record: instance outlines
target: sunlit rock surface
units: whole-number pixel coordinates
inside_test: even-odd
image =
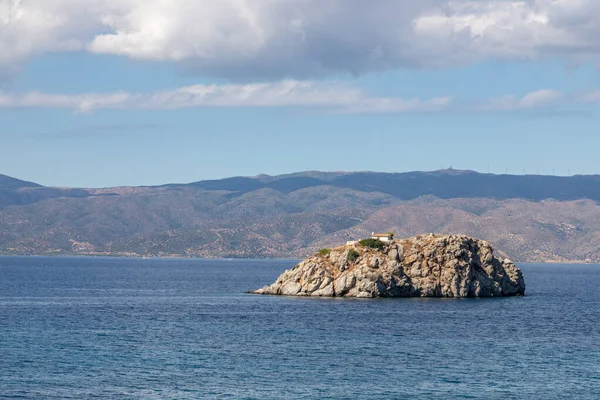
[[[525,284],[521,270],[510,260],[497,258],[491,245],[484,241],[462,235],[438,235],[428,234],[386,243],[381,250],[357,244],[339,247],[326,254],[318,254],[303,261],[294,268],[283,273],[274,284],[252,292],[256,294],[297,296],[342,297],[373,298],[378,297],[478,297],[519,296],[525,294]]]

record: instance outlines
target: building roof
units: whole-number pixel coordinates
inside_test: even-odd
[[[374,234],[376,233],[372,234],[372,237],[387,237],[391,235],[387,234]]]

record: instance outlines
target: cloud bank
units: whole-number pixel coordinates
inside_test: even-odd
[[[244,81],[315,77],[340,74],[358,74],[402,68],[441,68],[488,60],[534,60],[547,57],[562,57],[570,62],[589,61],[598,62],[600,57],[600,3],[596,0],[498,0],[480,1],[456,0],[120,0],[0,0],[0,70],[5,72],[17,71],[30,57],[51,52],[84,51],[96,54],[111,54],[135,59],[174,62],[201,73]]]
[[[116,92],[112,93],[57,94],[36,92],[22,93],[0,93],[0,108],[45,108],[70,109],[80,112],[108,109],[127,110],[172,110],[186,108],[219,107],[236,108],[262,108],[271,107],[305,109],[326,113],[367,114],[398,113],[471,112],[507,112],[562,108],[590,104],[600,104],[600,91],[593,91],[582,94],[569,94],[547,89],[532,92],[521,96],[509,95],[497,98],[485,99],[473,103],[458,101],[451,96],[442,96],[428,99],[373,96],[360,89],[351,87],[345,84],[313,81],[283,80],[285,81],[244,84],[206,85],[202,84],[149,93]]]
[[[199,107],[285,107],[310,108],[335,113],[397,113],[438,111],[447,107],[452,100],[448,97],[442,97],[425,100],[417,99],[405,99],[397,97],[373,97],[357,89],[338,84],[308,81],[284,80],[286,81],[251,84],[207,85],[197,85],[187,86],[167,91],[162,91],[146,94],[139,94],[124,92],[109,93],[65,94],[52,94],[36,92],[21,94],[0,93],[0,108],[57,108],[72,109],[83,112],[102,109],[119,109],[164,110]]]

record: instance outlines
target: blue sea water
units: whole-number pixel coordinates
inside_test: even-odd
[[[243,292],[270,284],[282,271],[295,265],[295,261],[217,260],[157,260],[149,259],[0,257],[0,399],[437,399],[600,399],[600,265],[522,265],[527,284],[526,298],[474,299],[393,299],[371,300],[290,298],[247,295]]]

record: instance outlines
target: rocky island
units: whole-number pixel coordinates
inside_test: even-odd
[[[317,254],[303,261],[294,268],[283,273],[274,284],[252,292],[254,294],[300,296],[374,298],[379,297],[445,297],[450,298],[473,297],[520,296],[525,295],[525,283],[521,270],[510,260],[497,258],[491,245],[484,241],[462,235],[440,235],[428,234],[405,239],[384,241],[369,239],[333,249],[323,249]]]

